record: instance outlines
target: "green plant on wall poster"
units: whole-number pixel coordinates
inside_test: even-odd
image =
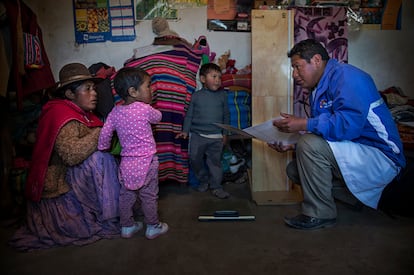
[[[172,8],[168,0],[135,0],[136,20],[150,20],[156,17],[163,17],[167,19],[177,19],[177,9]]]

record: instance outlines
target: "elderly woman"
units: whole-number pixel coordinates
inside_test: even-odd
[[[101,128],[103,124],[93,112],[97,104],[97,93],[94,86],[100,79],[93,76],[83,64],[77,63],[72,63],[64,66],[59,73],[59,81],[51,99],[43,107],[37,131],[37,137],[32,157],[32,165],[29,172],[26,184],[25,192],[27,199],[27,215],[25,224],[17,231],[10,241],[10,244],[20,250],[30,250],[68,245],[84,245],[105,238],[119,237],[120,229],[118,219],[118,198],[120,185],[118,179],[118,166],[113,156],[108,153],[97,151],[97,143]]]

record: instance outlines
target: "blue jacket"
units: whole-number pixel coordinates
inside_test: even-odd
[[[379,149],[399,167],[404,168],[406,164],[401,140],[396,125],[388,108],[377,89],[370,75],[355,67],[348,64],[340,63],[334,59],[330,59],[327,63],[325,70],[316,88],[310,96],[311,116],[308,120],[307,125],[307,130],[313,133],[321,136],[328,141],[340,141],[347,140],[375,147]]]

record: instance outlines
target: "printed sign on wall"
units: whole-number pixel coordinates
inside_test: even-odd
[[[75,33],[75,40],[77,44],[111,41],[131,41],[136,38],[135,29],[134,10],[132,0],[73,0]]]

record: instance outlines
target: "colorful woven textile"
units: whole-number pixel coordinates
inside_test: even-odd
[[[251,96],[249,92],[245,90],[228,90],[228,103],[230,114],[230,124],[234,127],[241,129],[243,129],[251,126]]]
[[[252,84],[252,75],[250,74],[223,74],[222,77],[222,86],[225,87],[234,86],[238,86],[246,88],[250,90],[251,90]]]
[[[159,159],[159,180],[164,181],[171,180],[180,183],[188,184],[188,140],[178,139],[174,137],[181,131],[184,117],[190,101],[191,95],[196,90],[196,77],[201,61],[202,54],[196,52],[184,45],[174,45],[173,50],[164,51],[128,61],[124,66],[131,67],[140,67],[150,74],[152,83],[151,86],[154,92],[152,105],[162,112],[162,120],[154,128],[154,136],[157,143],[157,152]],[[115,95],[116,104],[121,103],[120,99]]]
[[[41,43],[39,38],[38,36],[23,32],[24,50],[24,62],[25,68],[32,69],[40,68],[45,65],[44,64],[42,57]]]

